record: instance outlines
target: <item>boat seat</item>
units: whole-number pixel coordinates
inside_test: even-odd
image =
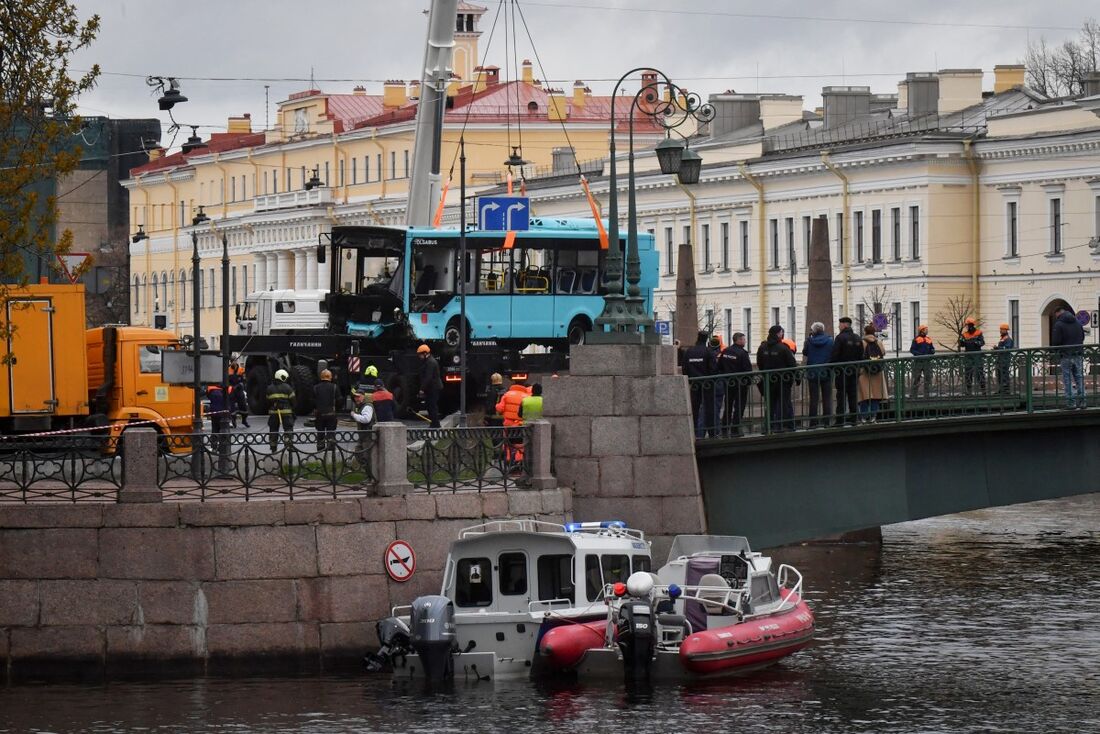
[[[702,575],[698,583],[699,587],[713,587],[717,590],[699,590],[698,596],[707,614],[712,615],[724,615],[730,613],[725,605],[729,605],[733,592],[724,578],[718,574],[710,573]]]
[[[658,643],[681,643],[685,637],[691,633],[689,623],[684,615],[668,613],[657,613]]]

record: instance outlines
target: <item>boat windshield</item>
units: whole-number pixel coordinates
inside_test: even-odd
[[[669,554],[668,563],[680,558],[703,553],[717,555],[736,555],[742,552],[749,553],[750,549],[747,538],[740,536],[692,535],[679,535],[674,538]]]

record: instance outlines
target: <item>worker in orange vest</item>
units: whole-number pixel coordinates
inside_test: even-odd
[[[520,413],[520,409],[523,399],[531,395],[531,389],[523,384],[521,380],[515,380],[494,407],[497,412],[503,416],[503,426],[516,426],[524,424]]]
[[[514,381],[495,406],[497,413],[503,416],[503,423],[504,427],[523,425],[524,421],[521,415],[521,408],[523,400],[531,395],[531,389],[523,384],[521,380]],[[504,454],[506,461],[510,463],[519,464],[524,458],[522,435],[516,436],[509,436],[507,431],[504,442]]]

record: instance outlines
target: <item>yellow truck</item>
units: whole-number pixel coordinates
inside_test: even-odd
[[[84,286],[44,284],[10,288],[0,302],[4,322],[9,325],[8,336],[0,345],[0,435],[79,428],[110,426],[109,435],[118,436],[127,426],[139,421],[165,435],[191,432],[192,388],[164,383],[161,374],[161,352],[179,347],[179,340],[173,333],[144,327],[114,326],[85,329]]]

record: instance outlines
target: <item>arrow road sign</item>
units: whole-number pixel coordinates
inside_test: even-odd
[[[528,197],[508,196],[482,197],[478,200],[479,225],[482,230],[511,231],[525,231],[529,229],[530,209],[530,203]]]
[[[408,581],[414,573],[416,564],[415,555],[411,547],[405,540],[395,540],[388,545],[384,555],[384,564],[386,572],[394,581],[401,582]]]

